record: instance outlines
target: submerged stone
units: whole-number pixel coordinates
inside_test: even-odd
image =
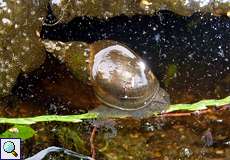
[[[43,62],[45,58],[45,53],[41,42],[40,41],[39,35],[43,21],[47,13],[47,6],[48,0],[39,1],[25,0],[19,0],[15,1],[9,0],[0,0],[0,38],[1,42],[0,47],[0,98],[9,94],[12,88],[15,83],[18,76],[21,72],[28,72],[33,70],[40,66]]]
[[[169,0],[171,1],[165,0],[142,0],[138,1],[128,0],[86,0],[82,1],[78,0],[51,0],[51,7],[55,16],[58,18],[58,21],[68,22],[77,16],[90,16],[108,19],[106,18],[122,15],[130,16],[138,14],[147,15],[153,15],[157,11],[166,9],[174,12],[181,15],[190,15],[195,12],[210,12],[216,15],[224,15],[222,14],[228,15],[230,8],[230,2],[226,0],[215,1],[209,0],[205,0],[201,1],[197,0]]]

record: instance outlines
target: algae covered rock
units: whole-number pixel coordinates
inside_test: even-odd
[[[151,15],[157,11],[166,9],[174,12],[181,15],[190,15],[196,12],[210,12],[216,15],[229,15],[230,9],[230,1],[226,0],[218,0],[216,1],[210,0],[155,0],[51,0],[51,7],[55,16],[59,19],[59,21],[67,22],[71,20],[77,16],[93,16],[99,18],[103,18],[108,19],[106,18],[122,15],[131,16],[136,14]]]
[[[65,63],[66,65],[77,79],[85,83],[88,83],[89,79],[88,68],[89,57],[89,53],[90,45],[87,43],[78,41],[66,42],[57,41],[47,40],[43,40],[43,43],[47,51],[53,54],[61,63]]]
[[[28,72],[35,69],[40,66],[43,62],[45,58],[45,53],[41,42],[40,41],[39,35],[43,21],[47,13],[47,6],[48,0],[39,1],[29,0],[0,0],[0,37],[1,41],[0,46],[0,98],[9,94],[12,88],[15,83],[18,76],[21,72]]]

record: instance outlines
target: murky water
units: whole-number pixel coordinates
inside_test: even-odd
[[[159,79],[161,85],[170,95],[172,103],[189,103],[208,98],[223,98],[230,95],[230,20],[227,16],[216,17],[208,14],[196,13],[190,17],[183,17],[167,11],[162,11],[154,16],[135,16],[131,17],[121,16],[103,20],[85,17],[78,17],[67,24],[61,24],[51,27],[44,26],[42,32],[43,38],[67,41],[73,40],[91,42],[102,39],[112,39],[123,43],[139,53]],[[198,112],[185,116],[164,116],[140,120],[131,119],[100,121],[86,121],[80,124],[52,123],[41,123],[31,126],[38,132],[33,138],[23,142],[23,157],[29,157],[50,146],[57,146],[66,148],[81,154],[91,156],[90,136],[92,139],[93,126],[97,126],[93,141],[96,153],[96,159],[161,159],[165,160],[178,159],[193,159],[224,160],[230,159],[230,118],[229,105],[219,109],[210,109],[204,113]],[[49,55],[44,65],[32,73],[20,76],[11,96],[1,102],[5,107],[0,107],[0,115],[10,117],[33,116],[47,114],[77,114],[84,113],[100,104],[94,95],[91,87],[86,85],[75,79],[64,65],[59,63],[55,58]],[[77,159],[62,153],[55,153],[47,155],[46,159]],[[9,125],[1,125],[0,131],[4,131]]]

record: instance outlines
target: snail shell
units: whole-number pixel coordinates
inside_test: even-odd
[[[150,69],[141,58],[125,45],[124,45],[115,41],[102,40],[91,44],[76,42],[68,42],[68,43],[48,41],[44,42],[46,48],[49,52],[53,52],[60,60],[64,61],[76,77],[84,82],[92,85],[96,96],[103,104],[90,112],[101,113],[101,117],[120,117],[124,116],[143,117],[151,116],[156,111],[163,111],[169,104],[169,95],[159,86],[159,82]]]
[[[140,57],[127,47],[123,45],[116,42],[108,41],[103,43],[100,41],[91,45],[91,56],[90,72],[91,80],[96,95],[100,101],[109,106],[122,110],[136,110],[148,106],[158,92],[159,90],[159,84],[156,78],[148,67]]]

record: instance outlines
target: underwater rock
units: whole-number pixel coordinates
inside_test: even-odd
[[[28,72],[33,70],[40,66],[46,58],[43,46],[40,40],[39,35],[43,21],[47,13],[47,6],[48,0],[39,1],[25,0],[19,0],[15,1],[11,0],[0,0],[0,37],[1,41],[0,48],[0,98],[9,94],[12,88],[15,83],[18,76],[21,72]]]
[[[202,1],[196,0],[169,0],[171,1],[165,0],[141,0],[137,1],[129,0],[86,0],[83,1],[79,0],[51,0],[51,7],[55,16],[58,18],[58,22],[60,21],[67,22],[71,20],[77,16],[90,16],[108,19],[106,18],[122,15],[131,16],[136,14],[149,15],[153,15],[156,11],[163,10],[169,10],[181,15],[190,15],[195,12],[210,12],[216,15],[224,15],[222,14],[228,15],[230,8],[230,2],[226,0],[215,1],[209,0]]]
[[[53,54],[53,56],[57,58],[61,63],[65,63],[67,67],[71,70],[72,74],[78,79],[85,83],[87,83],[88,80],[89,82],[89,77],[87,69],[89,52],[89,44],[86,44],[88,43],[78,41],[68,42],[65,43],[60,41],[56,41],[44,40],[43,43],[47,51]]]

